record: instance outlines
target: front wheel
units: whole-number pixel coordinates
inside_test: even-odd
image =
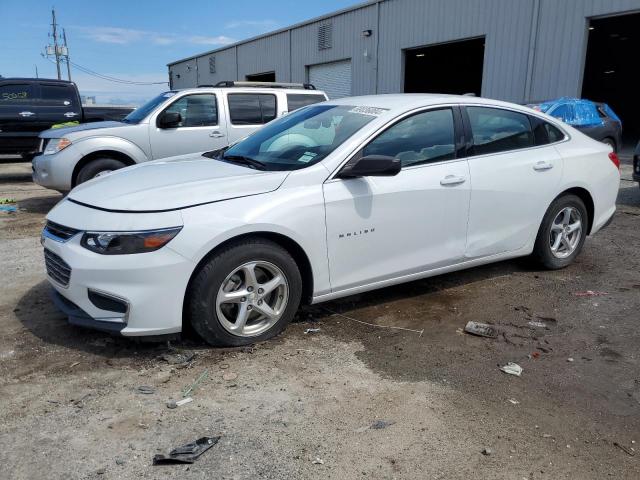
[[[544,217],[537,236],[533,254],[536,259],[545,267],[549,269],[561,269],[571,264],[580,252],[585,242],[588,226],[588,214],[583,201],[577,196],[569,194],[558,198],[551,204]]]
[[[223,249],[202,266],[192,281],[187,297],[187,309],[193,329],[209,344],[217,346],[242,346],[271,338],[283,331],[296,313],[302,295],[302,282],[300,273],[295,261],[288,252],[276,244],[265,239],[249,239]]]
[[[103,175],[126,166],[126,164],[118,160],[110,158],[98,158],[91,161],[81,168],[78,174],[75,185],[78,185],[94,178],[97,178]]]

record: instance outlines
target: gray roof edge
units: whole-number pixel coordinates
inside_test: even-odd
[[[263,38],[269,37],[320,21],[335,17],[342,14],[347,13],[369,7],[388,0],[367,0],[367,1],[326,14],[285,27],[233,43],[214,49],[197,54],[178,60],[166,64],[167,67],[198,58],[207,55],[223,51]]]

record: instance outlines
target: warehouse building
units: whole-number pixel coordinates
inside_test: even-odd
[[[223,80],[244,80],[312,83],[333,98],[363,94],[411,92],[468,93],[520,103],[544,100],[564,96],[579,96],[609,103],[622,118],[625,131],[638,136],[640,96],[633,81],[640,43],[640,0],[378,0],[365,3],[221,48],[170,63],[168,67],[172,89],[214,84]]]

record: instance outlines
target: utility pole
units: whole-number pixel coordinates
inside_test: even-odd
[[[36,78],[39,78],[38,72],[38,68],[37,65],[33,65],[35,66],[35,72]]]
[[[61,79],[60,58],[60,52],[58,47],[57,28],[56,18],[55,13],[55,9],[52,9],[52,26],[53,32],[54,52],[56,60],[57,76],[59,80]]]
[[[68,80],[71,81],[71,75],[70,62],[69,51],[67,43],[66,31],[63,27],[63,36],[64,46],[66,61],[67,66]]]

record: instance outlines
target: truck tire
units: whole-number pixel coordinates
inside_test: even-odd
[[[76,179],[75,185],[78,185],[92,179],[115,170],[122,168],[126,166],[122,161],[110,158],[99,158],[92,160],[81,168]]]

